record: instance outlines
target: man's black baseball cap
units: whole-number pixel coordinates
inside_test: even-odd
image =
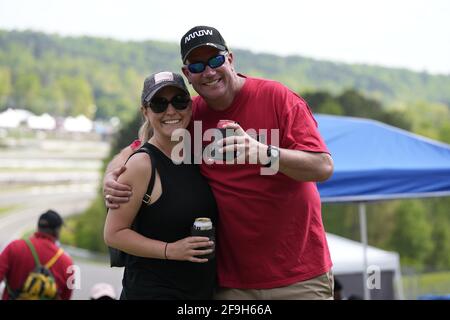
[[[182,37],[180,42],[181,54],[183,64],[185,64],[187,58],[191,51],[201,46],[210,46],[218,49],[221,51],[229,50],[225,42],[218,30],[212,27],[204,26],[196,26],[191,29]]]
[[[52,210],[48,210],[39,217],[38,223],[38,227],[42,228],[55,229],[60,228],[63,224],[63,220],[61,216],[56,212]]]

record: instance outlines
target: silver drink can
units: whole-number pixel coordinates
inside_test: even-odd
[[[215,257],[215,229],[210,218],[204,217],[199,217],[201,218],[196,218],[193,225],[191,229],[191,235],[194,236],[201,236],[208,237],[210,241],[213,241],[214,243],[213,247],[212,247],[214,251],[211,253],[206,255],[198,256],[200,258],[204,258],[211,259]],[[210,249],[208,248],[198,248],[202,250],[206,249]]]

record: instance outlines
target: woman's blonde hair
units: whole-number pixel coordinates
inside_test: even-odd
[[[141,145],[142,144],[148,141],[153,135],[153,129],[149,120],[145,117],[143,112],[142,111],[143,123],[139,129],[138,134],[139,140],[141,141]],[[145,109],[145,106],[141,107]]]

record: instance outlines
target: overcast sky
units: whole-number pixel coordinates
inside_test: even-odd
[[[218,28],[231,48],[249,49],[255,52],[266,52],[284,55],[297,54],[318,59],[324,59],[341,62],[374,64],[386,66],[403,67],[419,71],[450,74],[450,0],[271,0],[258,0],[197,1],[179,0],[0,0],[0,29],[30,29],[66,35],[87,35],[116,38],[122,40],[164,40],[178,43],[181,36],[190,28],[196,25],[210,25]]]

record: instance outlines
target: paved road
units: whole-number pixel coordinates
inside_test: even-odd
[[[0,213],[0,251],[5,247],[9,242],[22,236],[25,231],[34,230],[40,214],[50,208],[55,210],[65,217],[83,212],[88,208],[97,193],[103,160],[109,152],[109,145],[105,142],[84,140],[62,140],[10,139],[5,141],[10,148],[0,149],[0,208],[11,208],[7,213]],[[122,269],[110,268],[104,258],[100,263],[98,258],[84,251],[65,248],[74,259],[74,264],[79,267],[79,281],[80,287],[74,290],[73,299],[88,299],[90,290],[95,283],[102,282],[111,283],[116,289],[118,296],[121,290]]]
[[[80,274],[80,287],[73,290],[72,300],[85,300],[89,299],[90,293],[90,289],[97,283],[101,282],[105,282],[111,284],[115,289],[118,298],[122,289],[121,283],[123,272],[123,268],[111,268],[106,262],[102,263],[90,262],[80,258],[74,258],[74,265],[79,266]]]
[[[3,248],[6,243],[19,236],[25,231],[36,227],[37,219],[41,213],[52,207],[64,217],[81,212],[88,207],[95,196],[95,191],[75,191],[75,188],[73,192],[63,193],[30,195],[28,191],[22,195],[11,196],[11,202],[7,202],[3,198],[3,204],[8,203],[20,204],[20,208],[7,214],[0,215],[0,248]]]

